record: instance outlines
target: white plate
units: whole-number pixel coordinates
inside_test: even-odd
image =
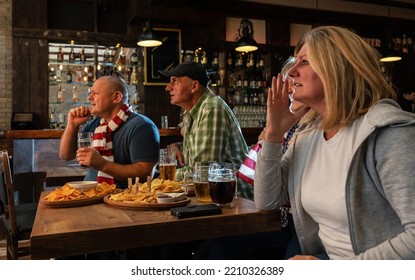
[[[72,182],[68,182],[67,184],[76,189],[79,189],[86,190],[97,186],[99,184],[95,181],[74,181]]]
[[[162,193],[162,192],[157,195],[157,202],[160,203],[169,203],[181,200],[186,194],[185,192],[177,193]]]

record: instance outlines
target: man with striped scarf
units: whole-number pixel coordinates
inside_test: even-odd
[[[60,158],[67,160],[77,159],[80,164],[89,167],[85,180],[95,180],[99,182],[115,183],[118,187],[123,188],[127,187],[128,178],[140,177],[140,181],[144,182],[149,175],[153,175],[153,171],[158,161],[160,138],[156,125],[147,117],[133,112],[128,104],[128,87],[121,78],[114,76],[103,76],[94,82],[89,96],[90,106],[82,106],[69,110],[66,128],[61,138],[60,149]],[[83,124],[82,132],[94,132],[92,147],[77,149],[77,134],[80,129]],[[94,120],[88,121],[91,115],[95,116]]]

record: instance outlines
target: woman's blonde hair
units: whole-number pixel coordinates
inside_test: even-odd
[[[324,90],[326,106],[324,121],[321,128],[326,130],[340,127],[350,125],[354,120],[368,111],[370,107],[380,100],[386,98],[396,99],[396,93],[387,81],[381,71],[380,56],[378,52],[355,33],[345,28],[333,26],[320,26],[308,32],[304,38],[304,43],[307,44],[307,58],[311,66],[319,76],[322,82]]]

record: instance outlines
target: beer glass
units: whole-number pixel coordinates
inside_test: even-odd
[[[187,173],[184,178],[184,181],[187,189],[193,189],[198,200],[198,201],[203,202],[211,202],[211,198],[209,192],[208,173],[209,175],[209,162],[196,162],[192,173]],[[191,184],[193,184],[193,188],[192,188]]]
[[[91,132],[79,132],[78,135],[77,144],[78,142],[78,149],[80,148],[87,147],[91,147],[92,145],[93,137],[93,133]],[[87,168],[87,166],[83,165],[80,166],[83,168]]]
[[[159,166],[159,171],[160,173],[159,178],[161,179],[174,181],[175,180],[176,168],[176,157],[173,149],[169,148],[164,148],[166,149],[160,149]]]
[[[208,181],[209,183],[209,191],[212,202],[221,207],[233,207],[233,200],[235,196],[237,184],[236,175],[237,170],[235,164],[231,163],[212,163],[209,167]]]

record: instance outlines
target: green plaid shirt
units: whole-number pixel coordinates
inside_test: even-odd
[[[183,154],[185,162],[185,166],[177,170],[176,179],[181,180],[188,171],[189,173],[196,162],[205,162],[210,161],[235,163],[238,169],[248,154],[248,148],[244,138],[238,121],[232,110],[229,107],[220,97],[213,94],[210,90],[206,90],[196,104],[189,112],[185,112],[183,118],[183,127],[185,130],[183,146]],[[244,184],[240,179],[238,182],[238,194],[244,197],[252,199],[252,187],[248,184]]]

